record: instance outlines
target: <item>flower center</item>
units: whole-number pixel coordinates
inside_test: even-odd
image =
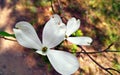
[[[15,29],[20,29],[17,27],[15,27]]]
[[[87,44],[92,44],[89,42],[87,42]]]
[[[68,38],[67,34],[66,36],[65,34],[65,39]]]
[[[60,25],[60,22],[58,22],[58,25]]]
[[[44,53],[46,52],[48,48],[47,47],[43,47],[42,50],[43,54]]]

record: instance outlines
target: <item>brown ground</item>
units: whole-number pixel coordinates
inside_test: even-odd
[[[45,63],[41,56],[35,53],[34,50],[28,49],[21,46],[15,41],[8,40],[1,38],[0,39],[0,75],[60,75],[52,68],[53,67],[49,68],[50,65]],[[0,0],[0,31],[5,31],[9,33],[13,33],[13,31],[12,30],[16,22],[25,20],[23,21],[33,22],[31,23],[35,25],[34,26],[40,38],[41,38],[41,34],[42,32],[43,26],[47,20],[48,20],[50,15],[52,14],[51,9],[51,8],[47,6],[45,7],[40,7],[38,6],[36,10],[38,11],[34,13],[28,10],[29,6],[27,8],[26,4],[24,7],[24,3],[22,6],[22,1],[23,3],[26,1],[22,0],[21,1],[17,0],[12,0],[12,2],[9,0]],[[108,75],[108,73],[107,73],[101,69],[89,59],[86,55],[82,54],[81,53],[79,59],[78,57],[81,66],[80,66],[82,70],[81,75]],[[82,18],[84,17],[80,14],[83,14],[84,10],[85,9],[80,8],[79,10],[75,10],[68,8],[67,9],[63,9],[65,10],[65,14],[67,19],[72,16],[75,16],[76,18],[80,18],[82,23],[81,26],[81,28],[85,34],[88,34],[89,30],[96,29],[85,21],[88,18]],[[115,59],[118,62],[120,62],[119,58],[120,56],[119,54],[105,53],[101,54],[97,54],[91,55],[95,60],[105,67],[112,67],[115,65],[112,63]],[[93,45],[95,47],[84,47],[88,50],[86,51],[94,51],[94,49],[101,49],[101,45],[97,44],[99,43],[94,42]],[[77,71],[74,75],[79,75],[81,71]],[[63,7],[65,7],[69,5],[69,3],[63,3],[65,5],[67,5]],[[15,40],[15,39],[7,37],[7,38]],[[115,75],[119,75],[118,73],[114,73]],[[94,40],[99,40],[95,38],[94,36],[92,37],[96,39]],[[30,0],[33,1],[34,3],[34,0]],[[56,3],[55,5],[57,5]],[[31,6],[33,6],[32,4]],[[82,10],[83,12],[81,12]],[[118,58],[116,58],[117,56]],[[74,12],[75,11],[77,12]]]
[[[55,71],[54,71],[52,67],[50,71],[48,67],[50,65],[46,65],[46,64],[41,58],[41,56],[35,53],[29,49],[26,49],[21,46],[15,41],[8,40],[1,38],[0,39],[0,75],[60,75]],[[9,33],[13,33],[12,29],[14,26],[16,22],[21,21],[29,21],[31,20],[30,13],[27,13],[27,10],[24,9],[24,6],[23,8],[19,8],[19,2],[16,0],[12,1],[14,2],[10,2],[7,0],[0,0],[0,31],[5,31]],[[43,31],[41,30],[41,29],[37,31],[39,32]],[[10,38],[11,39],[15,40],[16,39]],[[37,33],[40,34],[42,33]],[[18,8],[17,6],[18,4]]]

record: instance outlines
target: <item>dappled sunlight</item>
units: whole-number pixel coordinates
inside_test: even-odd
[[[37,9],[38,11],[37,16],[38,20],[36,21],[40,24],[39,25],[45,24],[46,22],[46,20],[48,20],[52,14],[52,10],[51,7],[42,7],[41,9],[41,7]]]
[[[37,63],[35,59],[34,58],[34,57],[32,53],[30,55],[26,56],[27,57],[23,60],[25,60],[25,64],[30,68],[34,67]]]
[[[20,3],[21,4],[17,4],[15,9],[19,12],[20,12],[21,15],[26,13],[21,11],[25,11],[26,8]]]
[[[6,8],[0,9],[0,29],[6,26],[4,25],[7,25],[10,17],[11,12],[13,11],[12,8],[4,7]]]
[[[0,47],[1,50],[8,49],[14,46],[15,43],[13,43],[17,41],[12,41],[4,39],[5,38],[2,39],[1,37],[1,49]],[[10,38],[7,39],[11,39],[15,40],[16,39]]]
[[[90,74],[95,75],[99,75],[100,73],[104,74],[108,74],[106,73],[108,72],[102,71],[102,69],[98,67],[95,63],[94,64],[92,60],[91,62],[91,58],[90,60],[87,56],[81,55],[81,57],[79,59],[81,64],[80,64],[82,69],[84,70],[83,73],[83,75]],[[96,56],[97,55],[93,56],[94,59],[103,66],[107,68],[112,67],[113,67],[113,61],[115,60],[113,60],[115,56],[111,53],[107,53],[103,54],[99,55],[99,54]],[[116,73],[114,74],[118,75],[120,74]],[[85,70],[85,74],[84,72]],[[120,59],[120,58],[119,57],[119,59]],[[102,60],[102,61],[101,62],[101,60]]]
[[[13,34],[13,29],[16,23],[20,21],[26,21],[33,25],[33,26],[36,30],[41,40],[42,35],[42,31],[44,26],[51,16],[51,15],[55,14],[59,14],[62,18],[63,22],[66,24],[67,21],[72,17],[74,17],[81,20],[80,28],[81,32],[83,35],[81,36],[88,36],[92,38],[93,39],[93,43],[89,46],[82,46],[88,53],[90,52],[101,51],[105,49],[111,44],[113,43],[113,44],[109,49],[109,50],[116,51],[120,50],[120,19],[119,12],[120,6],[119,1],[109,0],[111,1],[91,0],[84,0],[86,1],[81,0],[51,0],[52,2],[53,1],[52,6],[50,0],[27,0],[28,1],[22,0],[2,0],[4,1],[0,1],[0,31],[4,31],[8,33]],[[6,37],[8,36],[2,37],[0,34],[0,74],[9,75],[59,75],[48,62],[46,64],[46,58],[44,62],[42,56],[36,53],[35,50],[29,49],[24,47],[19,44],[18,43],[15,38],[11,37]],[[97,65],[88,57],[86,53],[83,52],[81,48],[76,45],[74,45],[70,42],[63,41],[65,42],[54,48],[59,49],[65,51],[70,52],[77,56],[78,60],[80,63],[80,68],[72,75],[108,75],[109,73],[104,70]],[[116,52],[101,52],[99,53],[89,54],[92,58],[102,66],[106,68],[112,68],[120,71],[120,53]],[[114,75],[118,75],[120,74],[116,72],[111,70],[109,71]],[[75,54],[76,51],[78,54]]]

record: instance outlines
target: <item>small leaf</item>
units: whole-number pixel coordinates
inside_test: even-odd
[[[73,54],[76,53],[78,47],[76,46],[78,45],[72,44],[71,46],[71,50]]]
[[[82,36],[83,34],[81,30],[78,30],[71,35],[73,36]]]
[[[120,64],[119,63],[114,65],[115,69],[120,70]]]
[[[77,35],[75,36],[83,36],[83,34],[81,30],[77,30],[75,34]]]
[[[4,31],[0,31],[0,36],[6,37],[4,36],[8,37],[12,37],[15,38],[15,35],[14,34],[10,34]]]

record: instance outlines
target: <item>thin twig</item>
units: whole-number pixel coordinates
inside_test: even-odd
[[[63,16],[65,16],[64,12],[63,7],[60,0],[57,0],[57,1],[59,5],[60,10],[59,13]]]
[[[105,68],[96,61],[87,53],[85,49],[80,46],[78,46],[82,49],[83,53],[84,51],[86,55],[97,65],[102,69],[109,73],[111,75],[113,75],[109,70],[108,68]]]
[[[114,43],[111,43],[106,49],[98,51],[90,52],[85,51],[89,54],[91,54],[102,53],[107,52],[105,53],[110,52],[120,52],[120,50],[109,50],[110,48]],[[80,54],[81,53],[86,54],[86,53],[82,51],[80,52],[76,52],[76,54]]]
[[[51,0],[51,6],[53,13],[56,13],[54,9],[53,0]]]
[[[113,43],[111,43],[107,48],[102,51],[104,51],[110,49],[111,46],[115,44]]]
[[[117,50],[113,51],[115,50],[104,50],[102,51],[98,51],[90,52],[86,52],[89,54],[93,54],[100,53],[104,53],[107,52],[105,53],[110,52],[120,52],[120,50],[115,51]],[[80,54],[81,53],[85,54],[87,53],[80,51],[82,52],[76,52],[76,54]]]
[[[117,70],[112,68],[105,68],[108,70],[112,70],[117,72],[120,73],[120,71]]]
[[[0,36],[0,38],[2,38],[6,40],[12,41],[16,42],[16,40],[10,39],[3,36]]]

